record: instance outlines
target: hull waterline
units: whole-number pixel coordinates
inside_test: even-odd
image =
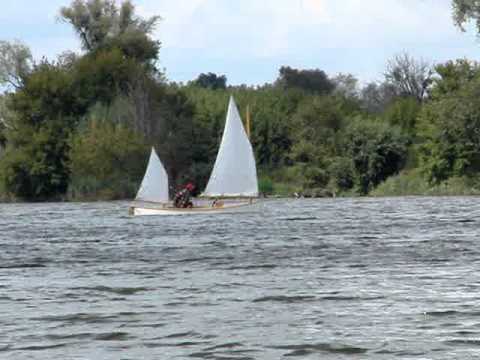
[[[172,206],[166,206],[160,207],[144,205],[132,205],[129,210],[130,215],[137,216],[170,215],[168,216],[177,215],[202,215],[219,214],[232,213],[245,212],[257,210],[262,203],[258,201],[243,201],[245,202],[233,203],[227,203],[220,207],[204,206],[195,206],[192,208],[176,208]]]

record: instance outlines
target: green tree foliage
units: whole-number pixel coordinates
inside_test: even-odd
[[[290,155],[294,163],[302,167],[303,186],[309,188],[325,187],[330,179],[329,169],[337,170],[332,167],[332,162],[336,157],[340,156],[340,132],[345,125],[347,115],[354,113],[356,109],[351,107],[349,101],[341,97],[325,96],[319,97],[307,98],[299,105],[292,122],[293,142]]]
[[[351,74],[346,74],[340,73],[331,79],[335,87],[334,92],[335,94],[351,99],[357,99],[359,93],[359,89],[358,80],[355,76]]]
[[[18,145],[14,147],[10,143],[0,161],[0,179],[6,192],[20,199],[27,200],[38,200],[57,199],[65,193],[68,185],[68,171],[66,167],[66,141],[68,134],[61,119],[54,119],[40,127],[22,124],[15,132],[9,133],[12,137],[7,139]]]
[[[147,19],[143,19],[135,15],[135,9],[133,5],[130,1],[123,1],[119,8],[114,0],[74,0],[69,7],[62,7],[60,11],[61,20],[71,24],[81,41],[83,48],[89,52],[97,49],[114,46],[119,48],[128,56],[133,57],[142,62],[154,60],[157,58],[160,44],[149,37],[160,19],[157,15]]]
[[[0,41],[0,85],[5,85],[14,89],[17,89],[21,87],[32,68],[33,64],[33,60],[31,52],[28,46],[20,42],[14,42]]]
[[[92,119],[83,127],[78,129],[69,140],[69,169],[71,173],[71,180],[69,194],[71,198],[116,199],[132,198],[135,194],[145,170],[149,149],[143,137],[126,126],[121,124],[115,124],[108,120],[98,120]]]
[[[476,78],[469,84],[458,91],[437,99],[422,110],[420,132],[424,139],[422,150],[422,166],[430,180],[437,183],[452,176],[471,175],[480,171],[480,103],[479,99],[480,91],[480,79]]]
[[[421,109],[421,106],[415,98],[411,97],[401,97],[396,100],[388,107],[384,113],[383,118],[389,123],[395,126],[399,127],[413,140],[415,137],[417,129],[416,128],[417,120],[419,113]]]
[[[478,63],[464,59],[438,64],[435,68],[406,54],[399,55],[389,60],[383,81],[360,86],[352,74],[339,74],[330,78],[323,70],[282,67],[275,83],[257,87],[227,85],[226,77],[211,73],[201,74],[187,85],[168,83],[157,67],[160,45],[151,35],[160,17],[140,18],[131,1],[97,0],[74,0],[60,11],[61,20],[71,25],[79,37],[84,54],[64,53],[55,61],[34,62],[29,49],[23,44],[0,41],[0,86],[8,92],[0,96],[0,191],[8,193],[0,196],[31,200],[71,198],[113,199],[133,196],[144,171],[150,146],[155,147],[167,169],[173,187],[194,180],[200,189],[204,187],[211,172],[223,132],[229,97],[234,96],[244,121],[249,111],[251,121],[250,138],[254,149],[262,192],[287,194],[300,191],[308,195],[369,193],[381,183],[384,192],[418,188],[424,194],[432,185],[435,193],[455,193],[464,186],[477,190],[476,176],[480,173],[480,69]],[[472,19],[480,25],[480,4],[470,0],[453,0],[455,21],[460,28]],[[383,182],[400,171],[400,175],[389,182]]]
[[[11,122],[12,115],[7,106],[8,96],[9,95],[0,95],[0,151],[6,144],[6,132],[8,127]]]
[[[345,130],[342,140],[345,152],[352,161],[355,170],[355,174],[357,185],[361,194],[366,194],[375,187],[390,176],[399,172],[402,168],[405,162],[407,154],[407,140],[399,128],[389,126],[383,122],[373,121],[368,119],[356,118]]]
[[[431,92],[433,98],[438,99],[458,91],[469,84],[473,79],[480,76],[480,65],[476,62],[465,59],[459,59],[455,61],[449,61],[443,64],[438,64],[435,69],[437,75],[433,80],[433,88]]]
[[[194,128],[193,115],[193,109],[184,93],[175,88],[158,88],[156,97],[157,101],[156,106],[159,120],[156,127],[151,134],[150,142],[155,145],[169,175],[172,184],[176,185],[184,182],[187,180],[194,180],[197,175],[192,167],[196,162],[195,156],[200,156],[197,152],[197,140],[201,135],[201,129]]]
[[[385,82],[381,83],[371,82],[373,83],[369,83],[362,88],[360,92],[360,103],[362,108],[367,112],[371,114],[379,114],[383,113],[388,106],[398,97],[396,89],[390,84]]]
[[[330,186],[333,190],[335,194],[336,193],[349,190],[353,188],[355,184],[355,170],[353,164],[352,159],[345,157],[336,157],[332,159],[330,166],[329,164],[328,172],[330,176]]]
[[[68,70],[45,61],[36,66],[25,82],[24,86],[11,96],[8,103],[9,111],[16,113],[4,131],[7,143],[7,148],[0,165],[2,171],[5,190],[17,197],[29,200],[52,198],[58,198],[66,191],[69,179],[66,164],[66,153],[67,147],[66,140],[75,125],[75,118],[76,112],[86,108],[77,102],[72,90],[73,76]]]
[[[480,3],[476,0],[452,0],[453,11],[453,15],[455,24],[463,30],[465,30],[464,26],[467,22],[471,20],[476,22],[477,28],[480,32]]]
[[[306,163],[315,163],[319,165],[332,155],[336,155],[336,134],[342,128],[344,120],[344,115],[342,112],[342,107],[343,103],[336,98],[332,97],[315,97],[315,98],[307,100],[300,104],[293,120],[294,142],[292,149],[292,158],[296,161]]]
[[[226,89],[227,79],[225,75],[220,76],[214,73],[209,73],[205,74],[205,73],[200,74],[193,82],[193,85],[198,86],[205,88],[214,90],[219,89]]]
[[[300,89],[310,93],[313,93],[323,95],[329,94],[335,89],[335,84],[330,80],[325,72],[319,69],[307,70],[300,70],[292,68],[288,66],[284,66],[280,68],[278,79],[276,81],[276,85],[284,89]]]

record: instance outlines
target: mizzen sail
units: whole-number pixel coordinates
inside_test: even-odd
[[[143,179],[139,190],[135,199],[141,201],[167,203],[169,198],[168,193],[168,176],[164,167],[154,149],[152,148],[146,172]]]
[[[253,149],[246,133],[233,97],[231,97],[229,104],[225,127],[221,143],[210,179],[203,195],[214,197],[258,197],[258,185],[256,167]]]

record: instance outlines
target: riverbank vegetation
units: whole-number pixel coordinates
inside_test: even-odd
[[[268,194],[318,196],[362,195],[453,195],[480,194],[480,182],[476,180],[480,171],[480,65],[473,60],[461,59],[430,65],[403,52],[391,59],[385,67],[383,80],[361,85],[352,74],[327,74],[319,69],[299,69],[283,66],[274,82],[258,86],[229,86],[225,76],[207,72],[184,84],[169,81],[156,65],[161,56],[161,44],[151,36],[160,17],[144,19],[138,16],[132,3],[126,0],[119,5],[112,0],[76,0],[60,10],[60,18],[73,27],[82,46],[82,53],[65,52],[54,61],[33,59],[28,46],[20,42],[0,41],[0,83],[8,90],[0,96],[0,200],[120,199],[133,197],[144,172],[150,147],[154,146],[165,165],[173,188],[193,179],[201,189],[209,176],[222,134],[228,98],[233,94],[244,118],[248,107],[252,121],[251,139],[256,155],[261,191]],[[476,20],[480,10],[474,1],[454,0],[454,19],[459,27],[471,19]]]

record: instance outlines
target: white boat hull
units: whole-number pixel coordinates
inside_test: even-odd
[[[212,207],[211,204],[213,202],[202,201],[199,203],[197,202],[193,208],[175,208],[170,204],[150,205],[146,204],[132,205],[130,209],[130,214],[136,216],[168,215],[203,215],[227,213],[232,213],[250,211],[257,209],[260,203],[259,201],[241,200],[236,201],[231,201],[225,202],[222,206]]]

